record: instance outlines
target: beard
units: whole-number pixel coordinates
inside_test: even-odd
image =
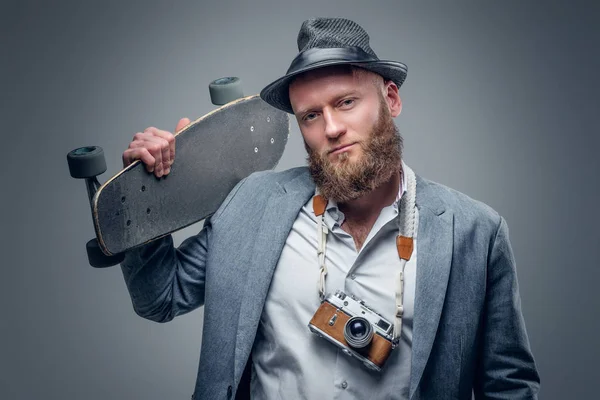
[[[309,148],[305,141],[305,146],[308,153],[307,161],[310,172],[315,183],[321,194],[326,198],[342,203],[357,199],[379,187],[390,180],[395,173],[401,170],[403,140],[391,116],[385,100],[381,99],[378,120],[374,125],[366,140],[357,143],[363,151],[355,162],[350,160],[347,152],[339,153],[336,162],[332,162],[326,152],[321,154]]]

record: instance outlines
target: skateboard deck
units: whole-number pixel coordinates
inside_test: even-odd
[[[196,120],[176,134],[176,156],[169,174],[161,178],[147,172],[141,161],[136,161],[115,175],[98,189],[92,200],[92,212],[97,237],[102,251],[108,255],[120,253],[171,233],[206,218],[215,212],[228,194],[239,181],[254,172],[274,168],[282,156],[290,130],[289,114],[271,107],[257,95],[231,102]]]

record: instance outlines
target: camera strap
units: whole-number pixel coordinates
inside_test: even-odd
[[[399,235],[396,238],[396,244],[401,266],[397,279],[396,294],[395,293],[396,311],[394,320],[393,345],[397,345],[401,334],[402,324],[402,319],[404,311],[403,305],[404,273],[406,263],[410,258],[414,249],[414,244],[413,240],[415,228],[416,206],[416,178],[414,172],[408,167],[404,163],[402,173],[405,174],[407,187],[406,192],[400,199],[399,214],[396,219],[398,224]],[[321,301],[324,301],[326,296],[325,289],[325,281],[327,274],[327,269],[325,261],[326,257],[326,245],[328,230],[327,226],[323,222],[323,217],[327,205],[327,201],[322,195],[318,194],[313,197],[313,207],[317,220],[317,233],[318,245],[317,252],[320,271],[318,283],[318,289]]]

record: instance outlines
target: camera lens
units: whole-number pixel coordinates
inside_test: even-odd
[[[363,321],[355,320],[349,326],[349,330],[352,336],[356,338],[360,338],[364,337],[367,332],[368,329],[366,325],[365,325]]]
[[[370,323],[365,318],[356,316],[349,319],[345,325],[344,330],[344,337],[346,341],[351,347],[360,349],[369,345],[373,336],[373,329]]]

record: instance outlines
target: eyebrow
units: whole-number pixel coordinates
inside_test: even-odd
[[[333,98],[333,102],[336,103],[343,98],[349,96],[354,95],[358,95],[359,93],[356,89],[352,89],[339,95]],[[300,116],[316,108],[314,107],[316,106],[309,106],[298,111],[296,114]]]

